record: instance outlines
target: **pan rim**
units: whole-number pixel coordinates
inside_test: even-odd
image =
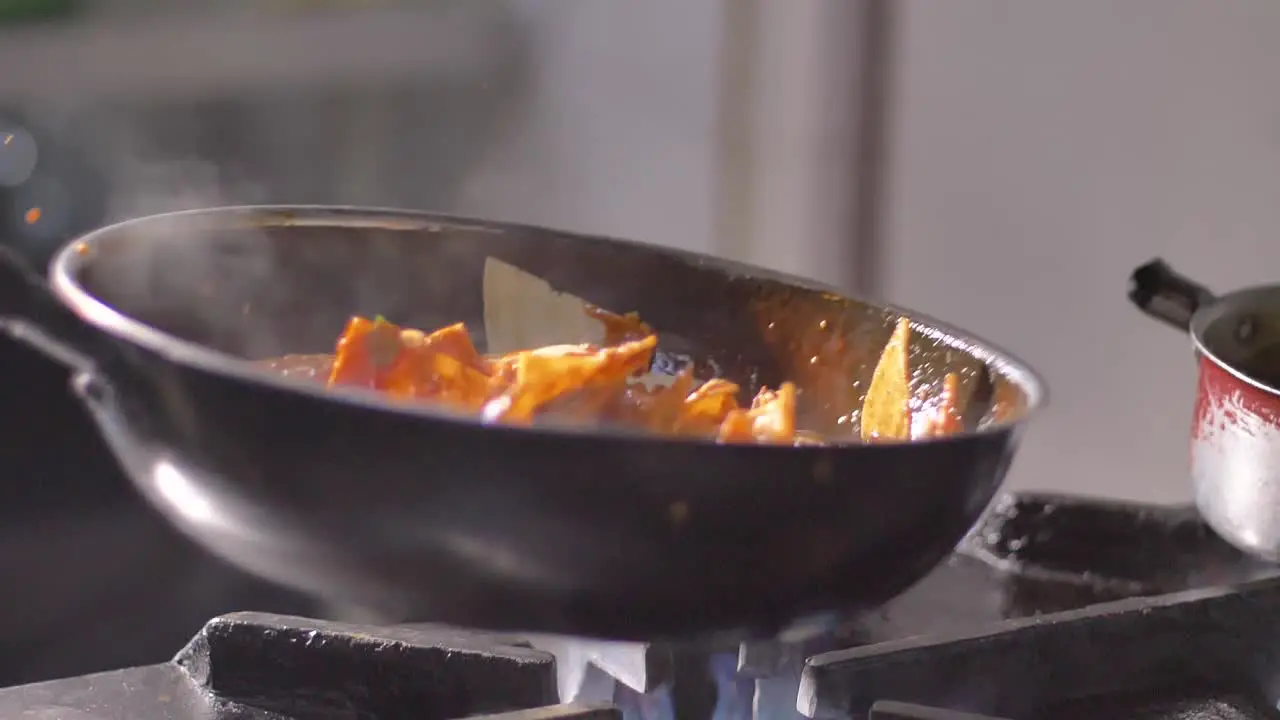
[[[428,211],[369,206],[301,205],[233,205],[183,210],[136,217],[94,229],[66,243],[49,262],[49,282],[54,295],[84,321],[112,337],[150,351],[175,364],[278,392],[297,393],[322,401],[337,402],[367,410],[482,428],[491,432],[644,444],[648,446],[677,445],[720,446],[704,438],[671,437],[609,427],[485,425],[478,417],[428,403],[398,403],[358,389],[332,389],[272,374],[254,366],[254,361],[208,347],[165,332],[121,312],[94,296],[78,280],[79,271],[91,260],[97,247],[115,236],[137,227],[166,222],[210,218],[224,225],[234,219],[246,227],[353,224],[362,227],[422,229],[447,226],[495,232],[519,231],[554,234],[583,242],[631,245],[671,255],[695,264],[708,264],[750,277],[766,279],[863,303],[909,319],[913,327],[980,360],[1004,375],[1025,395],[1025,405],[1015,418],[947,436],[877,443],[833,443],[816,446],[737,444],[725,447],[756,452],[785,452],[803,456],[851,448],[892,448],[961,442],[968,439],[1015,431],[1048,404],[1048,389],[1041,376],[1019,357],[979,336],[919,312],[893,304],[870,301],[813,280],[706,254],[602,235],[591,235],[529,224],[488,220]]]
[[[1231,316],[1244,314],[1257,305],[1259,300],[1274,300],[1280,292],[1280,284],[1264,284],[1245,287],[1218,296],[1210,303],[1195,312],[1190,323],[1189,332],[1195,351],[1244,384],[1273,396],[1280,397],[1280,387],[1272,386],[1248,375],[1234,364],[1227,362],[1211,347],[1205,336],[1211,326]]]

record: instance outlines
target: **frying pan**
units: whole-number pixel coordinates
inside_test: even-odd
[[[527,303],[486,286],[486,267],[495,261],[537,278],[551,289],[616,312],[636,311],[660,333],[656,373],[692,361],[702,378],[714,373],[742,383],[745,393],[789,379],[801,388],[798,425],[840,437],[857,438],[855,410],[900,311],[845,298],[813,283],[696,254],[530,227],[391,210],[305,207],[238,207],[178,213],[133,220],[93,232],[69,244],[52,261],[47,286],[7,255],[0,264],[0,312],[5,330],[74,369],[73,386],[141,493],[184,532],[230,562],[275,581],[408,620],[631,640],[768,635],[841,611],[873,608],[905,589],[941,561],[984,511],[1006,472],[1025,422],[1046,397],[1042,384],[1027,366],[983,341],[915,313],[911,359],[917,388],[926,393],[955,371],[970,389],[987,372],[993,407],[981,426],[954,436],[918,442],[810,447],[731,446],[600,429],[490,426],[431,406],[400,406],[360,391],[328,391],[317,383],[273,375],[249,360],[291,353],[327,353],[349,315],[382,315],[401,325],[429,328],[466,321],[481,349],[507,341],[485,335],[526,309],[525,322],[546,329],[540,343],[577,342],[543,317],[551,304]]]

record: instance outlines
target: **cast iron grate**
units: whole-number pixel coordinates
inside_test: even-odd
[[[993,716],[984,715],[891,701],[879,701],[871,706],[868,715],[869,720],[1004,720]]]
[[[255,613],[238,613],[211,620],[171,663],[54,681],[0,691],[0,717],[31,717],[64,720],[89,720],[103,715],[211,720],[438,720],[485,717],[507,720],[622,720],[618,709],[603,703],[559,704],[553,656],[508,636],[450,630],[361,626]]]
[[[747,643],[724,651],[460,631],[438,626],[381,627],[246,613],[213,619],[171,662],[0,690],[0,717],[64,720],[130,717],[136,720],[438,720],[485,717],[537,720],[625,718],[629,720],[803,720],[803,716],[878,720],[1072,720],[1079,717],[1202,720],[1280,719],[1280,568],[1247,559],[1212,535],[1191,510],[1048,496],[1003,498],[953,557],[917,586],[880,610],[830,627],[819,636]]]
[[[1134,598],[1046,616],[1011,621],[992,628],[946,637],[915,638],[819,654],[808,659],[802,677],[799,698],[801,712],[812,718],[845,718],[863,713],[881,698],[894,698],[924,705],[1022,718],[1051,719],[1094,716],[1104,708],[1106,717],[1187,717],[1186,708],[1199,708],[1200,717],[1275,718],[1280,692],[1280,578],[1269,578],[1235,586],[1175,593],[1152,598]]]

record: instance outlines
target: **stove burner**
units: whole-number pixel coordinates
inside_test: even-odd
[[[894,720],[1070,720],[1081,717],[1219,719],[1276,718],[1280,687],[1280,568],[1247,559],[1211,534],[1191,510],[1044,496],[1002,499],[949,560],[917,586],[881,609],[807,638],[753,642],[731,649],[676,647],[462,631],[434,626],[378,627],[243,612],[211,620],[172,662],[0,690],[0,716],[52,720],[87,720],[125,716],[142,720],[260,720],[311,719],[444,720],[449,718],[675,720],[800,720],[804,717]]]
[[[437,718],[498,717],[509,720],[621,720],[621,713],[613,706],[587,703],[558,704],[553,657],[513,638],[469,632],[368,627],[252,613],[239,613],[211,620],[171,663],[18,687],[0,692],[0,717],[34,717],[43,720],[91,720],[132,707],[132,717],[189,718],[204,720],[281,720],[285,718],[377,718],[381,720],[431,720]]]
[[[1009,622],[998,627],[949,638],[919,638],[827,653],[809,658],[801,681],[800,702],[805,715],[816,718],[842,718],[882,697],[902,698],[931,705],[1020,716],[1087,717],[1076,704],[1083,699],[1152,693],[1159,697],[1212,698],[1209,702],[1239,708],[1239,698],[1252,698],[1251,706],[1276,708],[1280,691],[1280,577],[1240,585],[1120,601],[1054,615]]]
[[[243,612],[212,620],[172,662],[208,692],[224,701],[288,715],[303,709],[308,714],[325,710],[340,714],[351,712],[385,720],[400,718],[456,718],[557,704],[553,657],[516,638],[442,629],[376,628]]]

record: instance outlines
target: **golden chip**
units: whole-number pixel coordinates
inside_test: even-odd
[[[863,406],[861,416],[861,436],[864,441],[908,440],[911,434],[910,377],[908,357],[911,330],[909,320],[905,317],[899,319],[895,330],[885,347],[876,366]]]

